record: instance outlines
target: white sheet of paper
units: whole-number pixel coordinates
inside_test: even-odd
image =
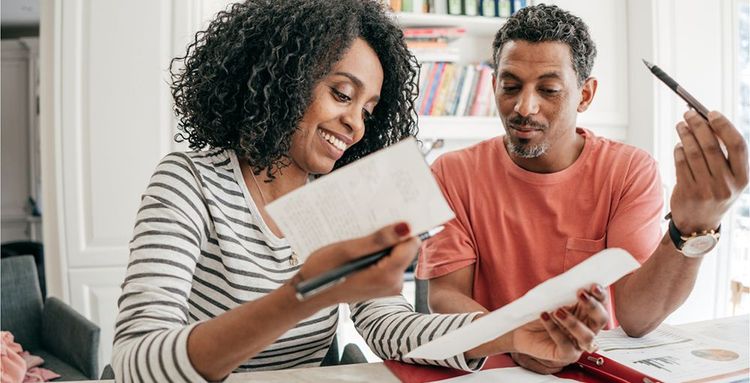
[[[283,233],[302,261],[314,251],[328,244],[367,235],[387,225],[402,221],[408,222],[414,235],[427,231],[453,218],[454,214],[448,205],[420,151],[414,138],[408,138],[339,169],[273,201],[266,209]]]
[[[577,290],[581,288],[589,288],[593,283],[608,286],[630,272],[638,268],[640,264],[627,252],[621,249],[611,248],[598,253],[564,273],[539,284],[520,298],[488,314],[468,325],[460,328],[415,349],[406,355],[407,358],[438,360],[447,359],[500,336],[537,318],[544,311],[550,311],[560,307],[575,303]]]
[[[709,336],[699,331],[690,331],[696,328],[689,325],[679,328],[663,324],[654,331],[640,338],[629,338],[621,328],[602,332],[597,336],[596,341],[600,348],[599,353],[616,361],[662,381],[675,382],[693,381],[730,382],[746,381],[750,370],[750,357],[747,346],[747,338],[741,341],[735,340],[729,342]],[[739,327],[748,325],[748,316],[717,323],[717,327],[734,330],[735,336],[748,331]]]
[[[485,370],[470,374],[438,381],[440,383],[475,383],[498,382],[511,382],[534,383],[569,382],[577,382],[574,380],[560,378],[553,375],[543,375],[535,373],[520,367],[510,367],[506,368],[497,368]]]

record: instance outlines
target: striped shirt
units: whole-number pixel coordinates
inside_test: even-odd
[[[115,327],[112,363],[118,382],[142,381],[187,382],[204,381],[190,363],[187,351],[187,336],[195,325],[249,301],[255,300],[282,286],[299,270],[300,265],[290,265],[291,250],[287,241],[274,235],[262,218],[246,187],[235,152],[225,150],[168,154],[159,164],[141,201],[130,246],[130,259],[118,304],[119,312]],[[477,313],[442,315],[416,313],[401,295],[351,304],[354,325],[375,353],[382,358],[446,366],[466,370],[476,370],[481,360],[467,361],[460,355],[445,361],[406,360],[403,356],[417,346],[471,322]],[[263,351],[241,365],[237,371],[280,369],[318,366],[329,348],[337,328],[338,305],[322,310],[289,330]]]

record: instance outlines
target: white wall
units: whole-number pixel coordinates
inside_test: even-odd
[[[49,294],[62,298],[101,327],[101,365],[109,362],[116,306],[129,255],[128,246],[140,197],[159,159],[176,147],[171,139],[176,131],[168,85],[168,65],[175,52],[183,51],[198,2],[171,0],[99,0],[93,1],[75,0],[57,1],[47,0],[42,3],[41,35],[42,39],[42,151],[45,216],[45,238]]]

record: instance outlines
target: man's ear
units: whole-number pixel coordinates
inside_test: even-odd
[[[588,77],[584,82],[580,90],[581,92],[581,99],[577,108],[577,111],[580,113],[586,111],[592,102],[594,98],[597,89],[598,83],[597,79],[594,77]]]

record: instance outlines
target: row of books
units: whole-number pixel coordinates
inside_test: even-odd
[[[394,12],[428,13],[439,14],[477,16],[500,17],[508,17],[527,5],[527,0],[383,0],[391,7]]]
[[[465,28],[459,27],[411,27],[409,28],[404,28],[404,35],[405,41],[409,49],[415,56],[419,62],[453,62],[460,60],[460,51],[458,47],[449,45],[451,42],[461,37],[466,33]]]
[[[420,72],[419,85],[420,92],[416,104],[419,114],[427,116],[498,116],[491,83],[492,68],[486,64],[479,64],[463,65],[445,62],[430,62],[423,64]]]

